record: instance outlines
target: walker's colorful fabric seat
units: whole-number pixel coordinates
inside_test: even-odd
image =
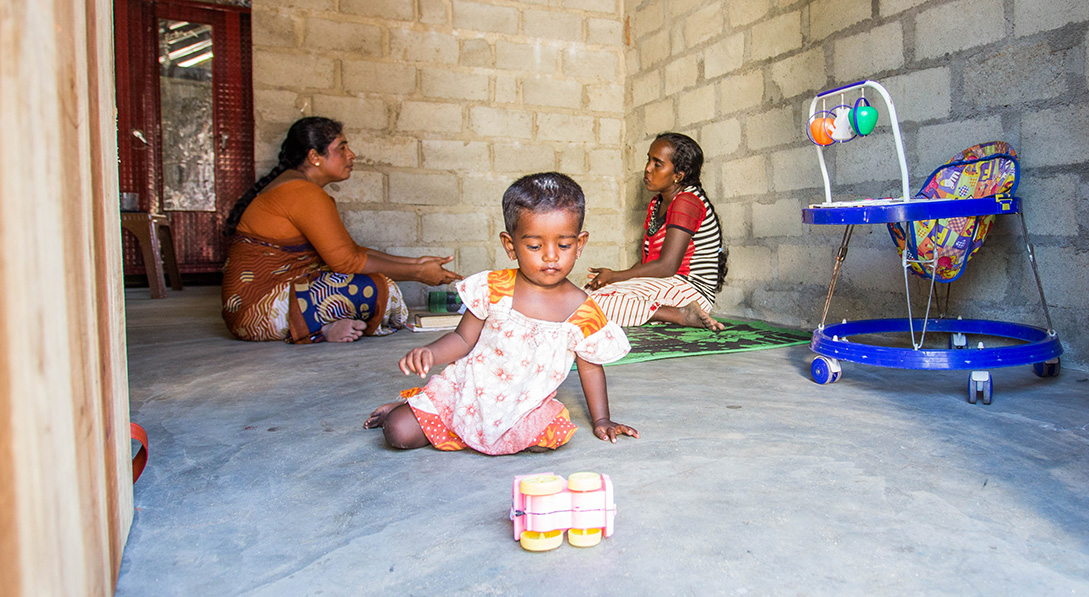
[[[994,221],[993,215],[893,223],[887,225],[900,255],[907,249],[909,260],[930,260],[936,258],[935,281],[950,282],[960,277],[970,259],[982,245]],[[996,141],[974,146],[959,153],[929,176],[915,199],[954,199],[983,198],[1003,195],[1014,196],[1018,182],[1018,164],[1015,151],[1005,142]],[[908,262],[912,272],[925,279],[931,279],[931,270],[920,263]]]

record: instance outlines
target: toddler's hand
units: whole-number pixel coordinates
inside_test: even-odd
[[[609,441],[615,444],[619,435],[627,435],[635,438],[639,438],[639,434],[637,430],[626,425],[613,422],[607,418],[594,422],[593,426],[595,436],[602,440]]]
[[[434,358],[431,350],[426,347],[417,347],[408,352],[399,362],[399,366],[403,373],[407,375],[414,373],[418,374],[422,379],[434,363]]]

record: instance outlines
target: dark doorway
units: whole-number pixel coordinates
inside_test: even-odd
[[[115,0],[115,41],[120,191],[136,194],[136,203],[125,208],[170,215],[179,269],[191,283],[214,279],[224,264],[227,249],[222,227],[232,203],[254,183],[252,71],[250,7],[180,0]],[[144,266],[135,239],[126,233],[123,239],[126,280],[143,278]]]

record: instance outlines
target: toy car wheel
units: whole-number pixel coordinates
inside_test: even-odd
[[[538,552],[551,550],[561,546],[563,539],[563,529],[542,532],[532,531],[524,531],[520,539],[520,544],[525,550]]]
[[[1033,371],[1035,375],[1042,378],[1058,376],[1061,368],[1060,358],[1056,357],[1056,358],[1043,362],[1033,364]]]
[[[823,356],[818,356],[812,361],[811,368],[811,375],[814,382],[821,385],[833,383],[840,377],[841,367],[836,359]]]
[[[568,530],[568,541],[572,546],[579,547],[592,547],[600,543],[602,536],[602,531],[600,528],[584,529],[575,529],[573,528]]]
[[[520,490],[523,495],[534,496],[539,496],[550,495],[561,492],[563,490],[565,482],[564,478],[556,475],[547,474],[524,478],[520,482]]]
[[[568,489],[572,491],[584,492],[597,490],[602,488],[601,474],[590,472],[580,472],[569,475],[568,482]]]

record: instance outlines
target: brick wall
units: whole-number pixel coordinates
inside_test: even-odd
[[[801,224],[801,207],[824,199],[816,151],[803,132],[811,99],[816,92],[867,78],[882,82],[889,90],[900,118],[913,193],[935,167],[971,144],[997,139],[1009,141],[1020,154],[1026,223],[1036,250],[1053,323],[1065,345],[1064,366],[1086,369],[1089,348],[1089,239],[1085,222],[1089,221],[1089,94],[1087,90],[1089,3],[1079,0],[745,0],[627,0],[623,16],[631,25],[632,46],[627,49],[625,165],[630,179],[635,178],[653,134],[671,128],[699,139],[708,158],[703,181],[721,216],[730,253],[730,275],[716,305],[716,312],[809,327],[817,325],[843,228]],[[1017,219],[1003,216],[961,280],[952,285],[949,311],[961,315],[1045,325]],[[905,304],[899,260],[883,225],[856,229],[829,318],[833,320],[905,315]],[[875,134],[827,150],[834,190],[840,198],[899,195],[898,168],[886,116]],[[912,279],[912,293],[925,298],[927,286]],[[633,202],[646,201],[631,184],[627,186]]]
[[[269,167],[288,123],[303,115],[320,114],[342,119],[359,158],[353,179],[331,188],[357,241],[400,254],[451,253],[461,273],[510,265],[498,244],[500,194],[513,177],[552,168],[571,174],[588,190],[590,245],[579,265],[628,266],[637,256],[638,227],[647,198],[638,178],[653,133],[675,129],[699,139],[707,157],[703,181],[722,218],[732,267],[715,312],[807,327],[817,325],[842,228],[802,225],[799,210],[824,196],[815,150],[803,133],[810,99],[817,91],[870,77],[888,87],[900,116],[913,192],[933,168],[970,144],[996,139],[1008,140],[1021,154],[1026,218],[1054,321],[1067,349],[1064,365],[1085,368],[1089,358],[1089,238],[1086,232],[1089,131],[1089,3],[1079,0],[413,0],[287,0],[254,2],[255,97],[259,163]],[[952,284],[951,313],[1044,325],[1016,218],[1001,219],[962,280]],[[898,258],[883,226],[857,228],[831,315],[832,319],[903,315],[903,281]],[[834,187],[841,198],[898,194],[897,168],[886,118],[872,136],[832,148],[827,152]],[[421,305],[425,289],[409,287],[409,300]],[[925,296],[926,286],[912,279],[913,294]]]
[[[621,232],[628,227],[623,191],[622,144],[624,118],[623,35],[620,0],[511,1],[507,0],[260,0],[253,3],[254,81],[258,171],[262,173],[274,165],[279,144],[290,123],[304,115],[322,115],[344,121],[351,146],[358,155],[352,179],[326,188],[336,198],[347,227],[359,243],[402,255],[454,255],[456,270],[464,274],[511,265],[497,239],[503,228],[500,195],[516,177],[535,171],[558,170],[575,177],[587,193],[589,242],[578,267],[596,264],[615,266],[624,252]],[[403,286],[410,304],[425,304],[425,287],[409,283]]]

